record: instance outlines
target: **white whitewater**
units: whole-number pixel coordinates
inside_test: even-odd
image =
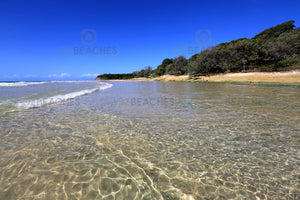
[[[30,108],[39,107],[46,104],[55,103],[68,100],[70,99],[74,99],[74,98],[92,93],[99,90],[104,90],[109,88],[112,87],[112,84],[104,83],[100,83],[103,84],[98,87],[93,89],[88,89],[61,95],[56,95],[51,97],[32,100],[16,103],[15,106],[21,108]]]
[[[48,82],[0,82],[0,87],[19,87],[33,85],[37,85],[46,83]]]

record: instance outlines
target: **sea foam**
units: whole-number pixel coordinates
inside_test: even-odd
[[[68,100],[70,99],[74,99],[74,98],[92,93],[99,90],[104,90],[109,88],[112,87],[112,84],[105,83],[101,83],[101,85],[96,88],[92,89],[81,90],[81,91],[69,93],[67,94],[58,95],[50,97],[37,99],[33,100],[16,103],[15,106],[21,108],[30,108],[39,107],[46,104],[55,103]]]
[[[35,85],[47,83],[48,82],[0,82],[0,87],[19,87],[24,86]]]

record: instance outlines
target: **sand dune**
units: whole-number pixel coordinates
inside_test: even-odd
[[[188,75],[177,76],[171,75],[164,75],[159,77],[153,78],[137,78],[125,80],[108,80],[111,81],[181,81],[204,82],[243,82],[252,83],[250,82],[257,83],[291,83],[300,84],[300,70],[295,70],[297,71],[277,72],[262,72],[240,73],[231,73],[214,75],[208,76],[204,76],[192,77]]]
[[[300,71],[289,71],[287,72],[262,72],[240,73],[233,73],[223,74],[208,76],[204,76],[192,77],[188,75],[179,76],[169,75],[164,75],[159,77],[153,78],[136,78],[128,80],[130,81],[183,81],[206,82],[240,82],[267,83],[300,83]]]
[[[243,73],[233,73],[218,75],[207,77],[202,77],[201,81],[218,82],[243,82],[264,83],[300,83],[300,71],[291,71],[289,72],[273,72],[269,73],[265,72]]]

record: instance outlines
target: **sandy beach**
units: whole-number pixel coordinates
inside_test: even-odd
[[[113,81],[182,81],[205,82],[244,82],[251,83],[249,82],[258,83],[294,83],[299,84],[300,82],[300,70],[294,70],[296,71],[278,72],[261,72],[239,73],[231,73],[215,75],[208,76],[204,76],[192,77],[188,75],[179,76],[169,75],[164,75],[159,77],[153,78],[137,78],[126,80],[110,80]]]

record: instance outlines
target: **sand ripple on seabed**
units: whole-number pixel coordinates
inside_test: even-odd
[[[7,133],[4,137],[11,137],[11,144],[7,143],[6,145],[9,150],[5,153],[10,156],[1,161],[1,179],[2,190],[0,195],[1,199],[12,199],[16,198],[25,199],[47,198],[66,199],[64,198],[74,199],[78,198],[85,199],[95,199],[99,198],[110,199],[161,199],[163,198],[149,174],[156,175],[158,179],[164,178],[167,183],[163,185],[166,189],[172,189],[181,196],[186,196],[178,189],[172,187],[168,178],[160,169],[152,167],[146,160],[140,159],[137,152],[129,152],[134,156],[134,160],[124,154],[121,150],[116,148],[110,143],[108,133],[103,133],[99,134],[100,126],[92,128],[78,127],[77,131],[69,127],[79,123],[79,121],[71,124],[61,124],[49,122],[47,127],[43,124],[35,123],[31,133],[27,132],[29,127],[22,128],[22,124]],[[22,141],[21,146],[9,147],[9,146]],[[41,133],[45,134],[41,139]],[[21,140],[19,135],[23,135]]]
[[[222,125],[218,123],[207,123],[190,125],[184,123],[184,120],[175,118],[170,121],[155,126],[137,121],[123,120],[108,115],[92,114],[85,115],[81,110],[76,112],[64,113],[63,117],[35,116],[30,119],[40,119],[39,121],[28,123],[17,118],[5,125],[15,128],[1,130],[3,137],[0,145],[6,149],[1,149],[0,174],[0,199],[169,199],[199,199],[206,197],[213,199],[259,199],[273,198],[288,199],[294,199],[299,197],[299,184],[293,176],[297,173],[297,157],[293,157],[292,150],[281,146],[274,146],[267,144],[262,149],[258,141],[254,141],[256,137],[270,137],[262,136],[239,129],[245,121],[241,120],[234,129],[229,123],[226,129],[226,120]],[[290,159],[285,159],[287,153],[291,153]]]

